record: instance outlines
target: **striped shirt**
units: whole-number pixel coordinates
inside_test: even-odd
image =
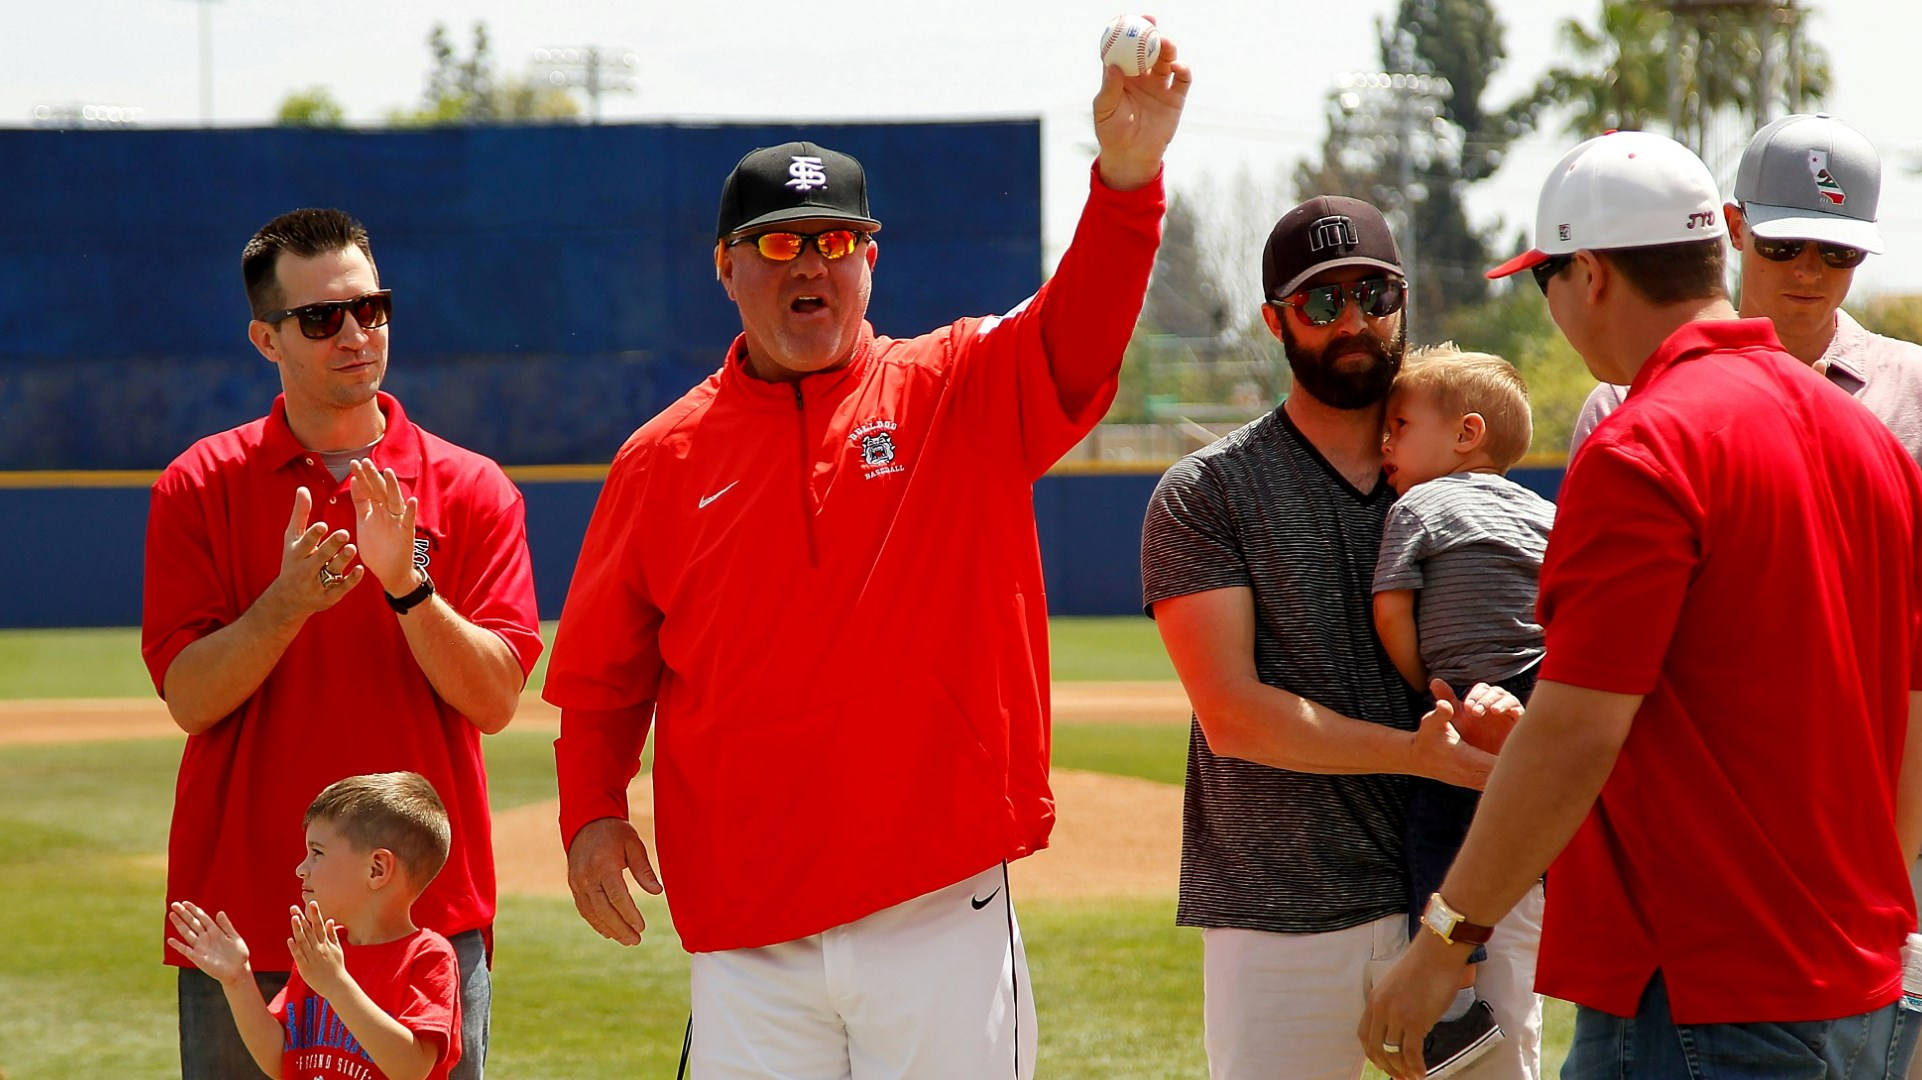
[[[1531,669],[1543,656],[1543,630],[1535,620],[1539,572],[1554,514],[1554,504],[1500,474],[1463,472],[1440,477],[1414,486],[1389,510],[1374,578],[1373,591],[1417,590],[1417,627],[1421,660],[1429,676],[1459,687],[1479,682],[1499,683]]]
[[[1159,482],[1147,510],[1142,543],[1143,604],[1222,588],[1248,588],[1254,596],[1256,670],[1262,681],[1359,720],[1412,731],[1421,710],[1372,631],[1370,584],[1392,491],[1380,478],[1366,495],[1349,484],[1279,409],[1178,462]],[[1186,777],[1178,924],[1280,932],[1328,932],[1402,912],[1408,907],[1402,836],[1408,778],[1392,775],[1322,775],[1290,771],[1212,754],[1198,723],[1192,723]]]

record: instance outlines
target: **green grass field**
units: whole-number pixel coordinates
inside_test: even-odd
[[[136,628],[0,630],[0,700],[75,697],[148,697],[154,692],[139,654],[139,634]],[[1053,677],[1059,681],[1141,680],[1172,680],[1175,676],[1150,619],[1125,617],[1055,619],[1051,623]],[[528,690],[538,690],[544,681],[548,654],[544,652],[530,677]],[[554,623],[543,623],[543,639],[552,642]]]
[[[165,843],[180,743],[163,739],[69,745],[0,747],[0,1073],[8,1080],[177,1076],[172,971],[160,964]],[[686,1018],[686,963],[661,900],[644,899],[650,938],[637,949],[622,949],[588,931],[565,899],[508,897],[498,913],[491,1075],[495,1080],[672,1075]],[[1043,1034],[1038,1076],[1071,1080],[1203,1076],[1199,934],[1174,927],[1171,899],[1027,902],[1021,908]],[[150,694],[133,630],[37,632],[0,631],[0,698],[144,696]],[[1055,765],[1180,783],[1187,733],[1178,725],[1060,723],[1055,731]],[[1054,622],[1055,672],[1058,679],[1171,678],[1151,622],[1127,618]],[[550,735],[512,729],[486,741],[492,802],[499,811],[551,798],[554,790]],[[1550,1010],[1550,1064],[1558,1065],[1567,1043],[1568,1009],[1556,1003]]]

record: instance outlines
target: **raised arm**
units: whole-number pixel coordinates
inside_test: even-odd
[[[1032,413],[1025,439],[1030,470],[1038,476],[1099,420],[1114,396],[1116,377],[1145,296],[1159,238],[1164,204],[1159,180],[1164,153],[1177,127],[1191,78],[1187,66],[1176,61],[1175,43],[1164,37],[1157,64],[1140,76],[1124,77],[1118,68],[1106,67],[1092,108],[1099,150],[1087,205],[1052,279],[1039,292],[1026,316],[1038,322],[1041,347],[1038,356],[1025,350],[1024,418]],[[1046,379],[1038,378],[1037,360],[1046,364]],[[1057,412],[1061,421],[1038,419]]]
[[[397,618],[412,654],[437,694],[484,733],[493,734],[505,728],[514,716],[525,677],[520,659],[499,635],[464,618],[438,591]],[[423,577],[412,561],[418,500],[404,497],[394,470],[380,471],[365,459],[353,462],[351,488],[362,564],[374,574],[377,586],[391,596],[405,597],[419,586]]]
[[[1117,66],[1103,66],[1103,83],[1093,103],[1093,119],[1099,151],[1097,169],[1104,184],[1117,191],[1130,191],[1144,186],[1159,174],[1164,153],[1178,126],[1192,77],[1187,66],[1178,62],[1175,43],[1164,34],[1158,58],[1151,69],[1138,76],[1125,76]]]
[[[337,923],[322,916],[317,902],[310,900],[305,909],[296,907],[291,910],[289,948],[303,981],[328,1001],[341,1022],[378,1069],[390,1080],[425,1080],[448,1048],[441,1041],[414,1031],[374,1002],[347,970]]]
[[[237,618],[182,647],[166,666],[161,688],[173,721],[191,736],[207,730],[239,708],[262,685],[310,616],[331,607],[361,582],[365,570],[359,565],[342,574],[357,553],[345,529],[329,533],[324,522],[307,523],[314,503],[308,488],[300,487],[284,535],[280,570],[274,581]],[[156,506],[147,544],[147,576],[170,573],[178,559],[205,558],[205,552],[171,532],[160,507]],[[166,588],[165,584],[149,581],[149,599]]]
[[[285,1033],[262,998],[250,966],[250,950],[223,911],[212,917],[192,902],[177,901],[170,905],[169,918],[175,934],[167,939],[168,946],[220,983],[244,1044],[262,1072],[271,1077],[280,1077]]]

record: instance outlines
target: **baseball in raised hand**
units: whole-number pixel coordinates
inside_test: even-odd
[[[1099,150],[1097,165],[1103,184],[1120,191],[1142,188],[1158,175],[1165,151],[1179,123],[1192,78],[1189,68],[1178,61],[1175,41],[1160,32],[1152,16],[1129,17],[1154,30],[1154,49],[1146,49],[1144,39],[1137,36],[1135,49],[1121,58],[1129,63],[1124,68],[1109,59],[1104,31],[1103,83],[1093,103],[1093,119]]]
[[[1104,30],[1100,42],[1103,64],[1119,68],[1124,76],[1138,76],[1150,71],[1161,53],[1161,41],[1159,29],[1152,21],[1140,15],[1116,15]]]

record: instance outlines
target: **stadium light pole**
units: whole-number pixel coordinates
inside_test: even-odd
[[[198,10],[200,120],[203,127],[212,125],[212,67],[211,5],[216,0],[195,0]]]
[[[616,50],[600,46],[537,48],[533,55],[533,67],[539,78],[555,88],[583,88],[589,100],[591,123],[599,124],[601,117],[601,96],[610,92],[633,92],[638,89],[639,54],[630,50]]]
[[[1424,73],[1396,72],[1345,73],[1338,78],[1336,100],[1343,111],[1355,120],[1354,132],[1392,148],[1392,164],[1397,186],[1392,202],[1400,233],[1399,240],[1410,282],[1404,320],[1412,335],[1417,320],[1416,285],[1420,280],[1416,211],[1417,189],[1414,172],[1419,141],[1435,139],[1446,101],[1452,96],[1452,86],[1446,78]]]

